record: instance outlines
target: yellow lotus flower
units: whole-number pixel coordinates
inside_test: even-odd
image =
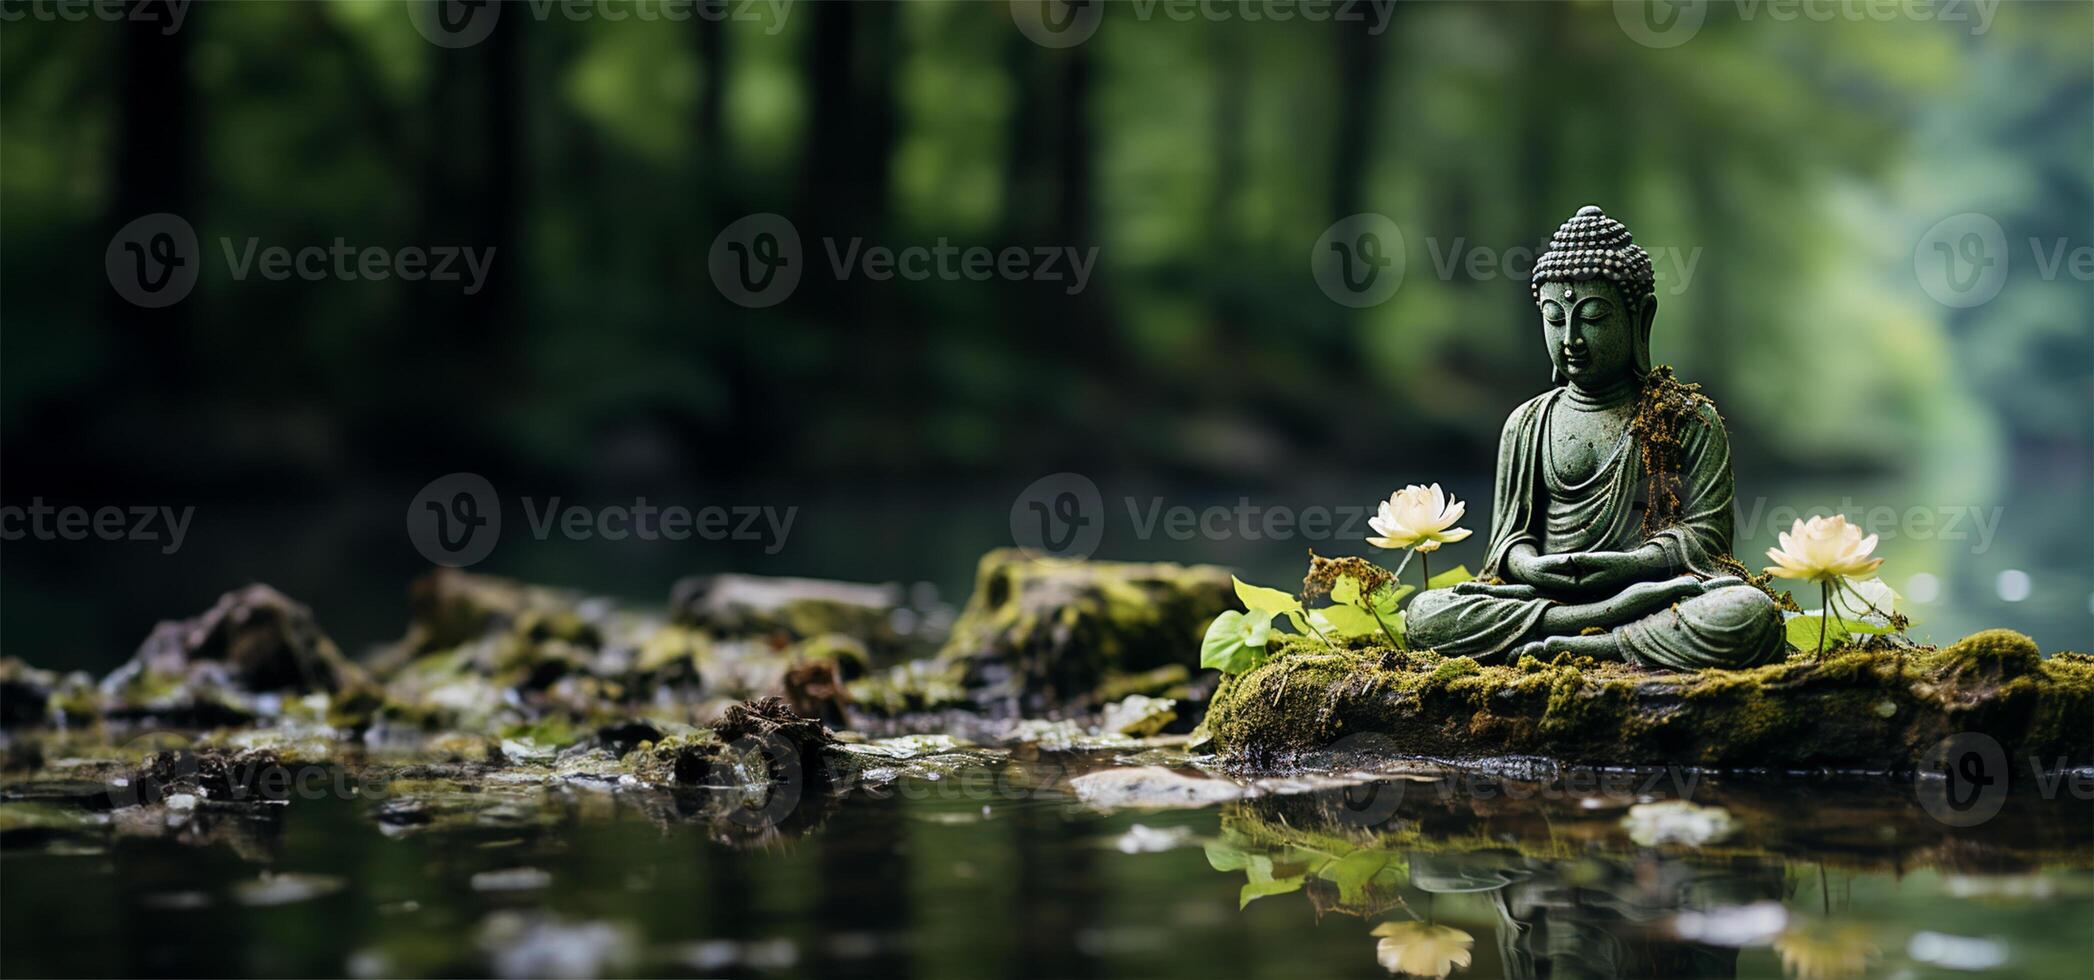
[[[1868,940],[1864,931],[1855,927],[1789,929],[1775,937],[1771,944],[1781,960],[1786,975],[1800,980],[1832,980],[1863,975],[1881,951]]]
[[[1473,938],[1469,933],[1451,927],[1421,922],[1385,922],[1375,928],[1371,934],[1378,937],[1376,956],[1380,965],[1393,974],[1444,978],[1457,968],[1467,968],[1471,962]]]
[[[1778,534],[1780,547],[1767,551],[1768,557],[1777,564],[1764,568],[1771,576],[1829,583],[1837,579],[1868,574],[1882,564],[1883,559],[1869,557],[1878,543],[1878,535],[1862,536],[1860,528],[1849,523],[1842,514],[1796,521],[1791,531]]]
[[[1452,527],[1465,514],[1465,504],[1445,494],[1438,483],[1429,487],[1418,485],[1407,486],[1379,504],[1377,514],[1369,519],[1370,526],[1379,536],[1367,538],[1368,544],[1387,549],[1415,548],[1420,553],[1430,553],[1444,543],[1457,542],[1471,535],[1471,530]]]

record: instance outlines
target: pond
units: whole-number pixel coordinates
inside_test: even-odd
[[[935,766],[906,761],[841,791],[795,793],[778,819],[747,823],[699,798],[581,773],[531,772],[438,791],[426,766],[358,780],[321,768],[283,803],[179,798],[109,812],[93,780],[55,780],[67,763],[54,755],[44,778],[8,784],[0,861],[9,900],[0,909],[0,972],[9,975],[461,975],[1385,977],[1395,971],[1462,976],[1923,976],[2079,974],[2094,951],[2094,809],[2085,780],[2015,787],[1992,820],[1958,829],[1930,817],[1925,787],[1908,780],[1819,773],[1725,777],[1691,770],[1567,770],[1491,775],[1415,763],[1372,780],[1306,776],[1226,783],[1251,795],[1203,806],[1106,810],[1079,799],[1080,774],[1142,762],[1213,780],[1208,761],[1168,747],[1082,751],[950,751]]]

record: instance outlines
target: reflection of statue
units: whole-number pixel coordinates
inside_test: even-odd
[[[1725,430],[1712,403],[1650,362],[1649,343],[1657,306],[1649,257],[1619,222],[1588,205],[1558,230],[1532,278],[1557,387],[1520,405],[1504,427],[1498,457],[1492,528],[1482,576],[1477,583],[1419,594],[1407,612],[1407,630],[1415,645],[1479,659],[1562,652],[1678,669],[1752,666],[1785,654],[1780,614],[1768,594],[1745,582],[1732,555],[1734,485]]]
[[[1739,905],[1780,896],[1783,882],[1778,868],[1745,862],[1723,867],[1704,867],[1684,862],[1659,861],[1639,867],[1593,858],[1563,863],[1538,861],[1508,854],[1413,852],[1409,857],[1412,886],[1431,894],[1488,891],[1499,915],[1498,950],[1504,975],[1511,977],[1735,977],[1737,950],[1678,940],[1664,926],[1679,911]]]

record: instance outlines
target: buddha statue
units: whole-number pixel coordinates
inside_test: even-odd
[[[1565,653],[1677,670],[1758,666],[1787,655],[1781,613],[1771,593],[1748,581],[1746,569],[1732,556],[1734,481],[1724,425],[1714,406],[1696,387],[1673,380],[1669,367],[1653,368],[1649,346],[1657,308],[1651,260],[1624,225],[1588,205],[1558,228],[1530,283],[1556,385],[1514,409],[1503,429],[1497,459],[1491,528],[1481,574],[1476,581],[1417,595],[1406,614],[1411,645],[1487,661]]]

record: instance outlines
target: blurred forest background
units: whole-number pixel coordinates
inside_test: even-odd
[[[227,587],[264,579],[300,598],[351,648],[398,632],[405,581],[424,568],[400,522],[417,488],[454,470],[485,474],[504,494],[509,531],[482,569],[659,602],[678,573],[722,569],[935,583],[962,600],[975,555],[1008,541],[1011,500],[1040,475],[1076,470],[1104,488],[1109,522],[1100,557],[1217,560],[1279,585],[1298,577],[1303,548],[1362,554],[1358,541],[1139,538],[1124,500],[1202,507],[1366,504],[1407,482],[1441,482],[1470,500],[1470,527],[1487,528],[1490,466],[1505,413],[1548,383],[1524,272],[1477,275],[1446,255],[1532,248],[1580,205],[1598,202],[1650,245],[1697,259],[1683,293],[1662,282],[1656,356],[1707,388],[1730,420],[1743,506],[1996,512],[1996,539],[1886,539],[1886,580],[1911,592],[1924,636],[2017,625],[2052,649],[2094,647],[2094,286],[2062,269],[2045,277],[2029,245],[2094,246],[2094,3],[2005,2],[1988,22],[1777,19],[1754,6],[1712,2],[1696,36],[1675,48],[1638,44],[1610,2],[1396,3],[1348,23],[1166,17],[1160,7],[1110,2],[1089,41],[1056,49],[1032,41],[1003,2],[728,4],[751,20],[608,18],[632,5],[509,4],[482,42],[446,49],[419,34],[405,3],[193,3],[181,26],[21,19],[0,25],[0,502],[196,506],[182,550],[131,542],[7,542],[0,648],[42,665],[105,668],[125,657],[155,619],[194,613]],[[788,546],[528,538],[519,497],[583,502],[800,506]],[[234,279],[220,240],[496,248],[485,290],[435,282]],[[1034,281],[834,280],[822,241],[1099,248],[1084,291]],[[141,310],[113,292],[102,259],[119,227],[153,211],[183,215],[202,239],[202,280],[182,303]],[[755,211],[786,215],[805,242],[806,276],[786,303],[745,310],[714,289],[705,258],[721,227]],[[1408,272],[1392,299],[1360,310],[1330,301],[1311,278],[1310,250],[1332,221],[1369,210],[1403,229]],[[1937,303],[1916,278],[1915,249],[1936,222],[1974,210],[2001,223],[2012,261],[1998,297],[1969,309]],[[1745,523],[1738,552],[1756,566],[1774,528]],[[1452,559],[1478,562],[1481,532]]]

